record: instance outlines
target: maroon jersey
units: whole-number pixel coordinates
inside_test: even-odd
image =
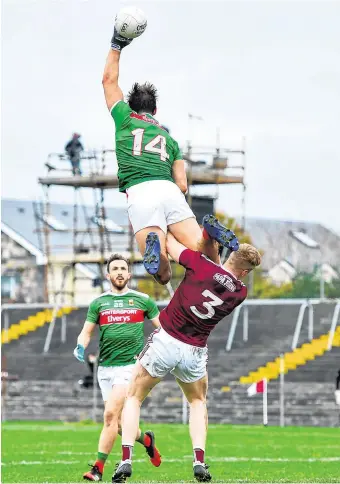
[[[232,312],[237,306],[243,302],[247,295],[247,289],[245,285],[222,267],[216,264],[199,252],[186,249],[180,254],[179,263],[186,268],[185,276],[167,307],[160,314],[161,325],[166,332],[175,338],[190,345],[201,347],[205,347],[209,335],[217,323]]]

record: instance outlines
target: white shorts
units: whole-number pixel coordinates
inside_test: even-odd
[[[131,364],[124,366],[109,366],[111,367],[98,366],[98,371],[97,375],[98,377],[98,381],[101,391],[103,400],[107,401],[110,395],[113,385],[128,385],[131,379],[132,374],[135,364]]]
[[[169,372],[181,381],[185,383],[192,383],[204,377],[207,371],[208,347],[203,348],[189,345],[174,338],[161,328],[156,330],[151,334],[145,347],[141,353],[139,360],[141,364],[148,372],[153,377],[163,378]]]
[[[130,222],[135,233],[144,228],[153,226],[160,227],[164,233],[167,233],[167,227],[171,224],[173,224],[195,216],[188,204],[184,195],[176,184],[170,181],[164,180],[151,180],[133,186],[127,189],[128,201],[128,211]]]

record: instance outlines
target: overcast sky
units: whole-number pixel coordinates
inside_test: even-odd
[[[201,116],[205,121],[192,123],[191,136],[194,144],[215,144],[216,127],[220,127],[222,146],[239,149],[242,136],[247,137],[247,215],[251,216],[318,221],[340,232],[340,27],[340,2],[276,1],[156,1],[150,2],[133,0],[127,4],[138,4],[148,15],[148,27],[144,35],[127,47],[122,54],[120,84],[125,93],[134,81],[152,81],[159,90],[158,119],[171,128],[172,134],[183,146],[188,138],[188,112]],[[113,147],[114,127],[106,108],[101,83],[101,78],[113,28],[115,13],[123,2],[108,0],[2,0],[2,197],[31,199],[40,196],[41,190],[37,183],[48,153],[63,151],[65,143],[74,131],[81,132],[86,148]],[[240,188],[227,186],[220,189],[218,206],[232,215],[241,213]],[[71,202],[73,198],[71,190],[52,188],[53,200]],[[111,193],[110,204],[125,205],[125,196]]]

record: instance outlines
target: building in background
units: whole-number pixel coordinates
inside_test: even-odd
[[[51,203],[50,214],[38,223],[35,202],[5,199],[2,202],[2,223],[1,228],[2,250],[2,298],[4,302],[44,302],[44,274],[46,266],[46,257],[42,250],[43,225],[48,224],[53,245],[53,257],[55,262],[53,270],[54,279],[51,283],[51,290],[57,292],[61,285],[66,260],[72,261],[74,248],[82,257],[83,263],[76,263],[75,268],[77,280],[76,303],[86,303],[99,294],[102,276],[96,264],[86,262],[87,257],[91,262],[91,250],[100,243],[95,230],[88,230],[104,226],[111,245],[112,252],[120,252],[130,257],[131,245],[127,212],[123,207],[112,208],[107,207],[105,221],[94,215],[89,206],[79,213],[79,228],[83,231],[75,249],[72,240],[73,205]],[[269,220],[265,219],[249,218],[246,222],[246,229],[256,247],[263,251],[262,271],[273,282],[278,285],[292,281],[297,274],[302,272],[311,273],[316,269],[321,270],[325,283],[339,278],[340,270],[340,236],[321,225],[316,223]],[[213,199],[199,197],[193,200],[193,206],[199,220],[207,213],[213,211]],[[145,272],[140,260],[136,257],[133,270],[136,277],[143,277]],[[71,286],[73,276],[71,272],[65,280],[64,289],[66,293]]]
[[[76,244],[73,231],[74,217],[74,205],[51,203],[48,215],[39,210],[38,204],[34,201],[3,199],[2,204],[1,234],[2,244],[1,254],[2,264],[1,274],[2,280],[2,302],[46,302],[45,281],[47,257],[44,251],[44,229],[48,228],[50,251],[50,259],[54,259],[49,281],[50,302],[62,286],[66,294],[72,291],[73,278],[77,278],[76,298],[74,302],[83,304],[88,302],[99,294],[101,290],[109,287],[103,277],[105,266],[101,271],[97,264],[91,262],[94,251],[98,250],[101,243],[100,231],[104,231],[109,241],[110,252],[119,252],[130,258],[131,254],[131,233],[126,209],[122,207],[116,208],[107,208],[105,221],[96,214],[93,207],[83,206],[77,211],[78,222]],[[210,197],[193,197],[193,208],[199,221],[205,214],[214,211],[214,199]],[[133,271],[136,278],[145,276],[145,270],[139,258],[135,256]],[[74,264],[75,273],[69,271],[63,281],[66,267],[76,258],[84,262]],[[138,249],[134,245],[134,252]],[[137,284],[136,279],[132,283]]]

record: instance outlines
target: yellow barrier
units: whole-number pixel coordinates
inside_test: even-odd
[[[12,324],[8,330],[3,329],[1,332],[1,343],[6,344],[13,340],[17,340],[18,338],[36,330],[46,324],[51,322],[53,314],[53,310],[47,309],[37,312],[38,313],[29,316],[26,320],[22,320],[17,323]],[[67,306],[58,310],[57,317],[69,314],[73,311],[77,309],[77,307]]]

